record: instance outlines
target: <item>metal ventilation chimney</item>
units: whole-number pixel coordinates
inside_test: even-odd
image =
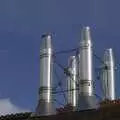
[[[103,57],[104,64],[102,68],[102,83],[104,95],[105,99],[114,100],[115,98],[115,67],[114,62],[113,51],[110,47],[109,49],[106,49],[104,53],[104,59]]]
[[[38,105],[36,109],[36,114],[39,116],[46,115],[50,115],[55,113],[55,112],[52,99],[52,72],[53,66],[52,53],[53,55],[51,40],[52,39],[50,34],[45,34],[47,35],[43,35],[42,38],[41,46],[40,51],[40,81],[39,96],[39,101]]]
[[[82,30],[81,35],[81,39],[79,48],[79,52],[80,56],[79,59],[80,63],[79,70],[80,75],[79,76],[79,91],[78,110],[93,109],[97,107],[96,105],[96,101],[95,97],[93,93],[93,72],[92,72],[93,70],[92,65],[93,67],[92,62],[92,45],[90,32],[90,28],[88,27],[84,27]]]
[[[72,105],[75,109],[77,105],[78,96],[78,92],[77,87],[78,89],[77,84],[77,64],[76,57],[74,56],[70,56],[69,60],[68,61],[68,68],[69,66],[68,70],[70,74],[70,76],[67,76],[67,88],[68,92],[67,97],[68,95],[67,99],[68,97],[68,104]]]

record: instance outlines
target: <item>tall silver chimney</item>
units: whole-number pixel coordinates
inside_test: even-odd
[[[75,109],[76,108],[78,99],[78,92],[77,87],[78,89],[77,84],[77,63],[76,56],[70,56],[69,60],[68,61],[68,68],[69,66],[68,70],[70,74],[70,76],[67,76],[67,89],[68,91],[67,96],[68,100],[68,104],[72,105]]]
[[[81,39],[79,47],[79,52],[80,56],[79,59],[80,63],[79,70],[80,75],[79,76],[79,100],[78,107],[79,105],[78,109],[81,110],[88,109],[92,109],[96,108],[96,102],[95,97],[93,91],[93,74],[92,70],[93,72],[92,57],[92,44],[91,39],[90,28],[87,26],[82,29],[81,35]]]
[[[40,116],[45,115],[50,115],[55,113],[54,106],[53,107],[52,92],[52,78],[53,80],[52,76],[53,70],[52,72],[53,66],[53,62],[52,57],[53,53],[51,41],[52,39],[50,34],[44,34],[46,35],[42,35],[41,47],[40,48],[40,81],[39,96],[39,103],[36,109],[36,113],[39,117],[40,114]]]
[[[114,61],[113,52],[112,48],[108,48],[110,49],[106,49],[104,53],[104,57],[103,58],[104,64],[102,68],[102,85],[105,99],[104,97],[104,99],[114,100],[115,98],[115,68]]]

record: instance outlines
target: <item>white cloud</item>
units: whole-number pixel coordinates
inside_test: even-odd
[[[0,99],[0,115],[12,114],[13,112],[13,114],[18,113],[29,112],[30,110],[22,108],[19,107],[13,104],[10,100],[11,99]]]

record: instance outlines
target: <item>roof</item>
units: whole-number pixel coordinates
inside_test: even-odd
[[[38,117],[36,116],[32,117],[30,112],[22,113],[18,114],[14,114],[3,116],[0,117],[0,120],[60,120],[64,119],[69,120],[81,120],[79,119],[86,120],[96,120],[97,117],[97,120],[104,120],[102,119],[108,120],[106,119],[113,120],[120,120],[120,100],[116,100],[112,101],[107,100],[101,103],[100,104],[100,108],[98,109],[91,110],[87,110],[76,112],[64,110],[63,111],[58,113],[59,114],[48,116],[38,116]],[[66,110],[66,107],[65,108]]]
[[[13,114],[2,116],[0,116],[0,120],[22,120],[27,119],[30,115],[32,113],[28,112],[24,112],[26,113],[21,113]]]

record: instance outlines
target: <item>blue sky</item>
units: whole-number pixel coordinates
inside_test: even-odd
[[[77,47],[78,43],[80,39],[80,31],[82,27],[87,25],[91,27],[92,37],[96,53],[98,56],[102,56],[104,49],[111,47],[114,48],[116,58],[119,60],[120,56],[119,49],[120,29],[119,31],[120,25],[120,15],[119,13],[120,9],[119,4],[120,6],[120,1],[118,0],[73,0],[1,0],[0,3],[0,99],[10,99],[12,103],[22,108],[31,109],[29,110],[34,110],[37,104],[39,83],[39,57],[40,41],[40,37],[43,33],[48,32],[53,32],[53,42],[54,50],[57,51],[74,48]],[[68,55],[58,56],[58,57],[61,64],[66,65],[67,63],[67,59]],[[117,72],[116,87],[116,92],[118,98],[120,96],[119,87],[120,83],[118,77],[119,71]],[[97,66],[98,67],[99,65],[97,61],[95,61]]]

